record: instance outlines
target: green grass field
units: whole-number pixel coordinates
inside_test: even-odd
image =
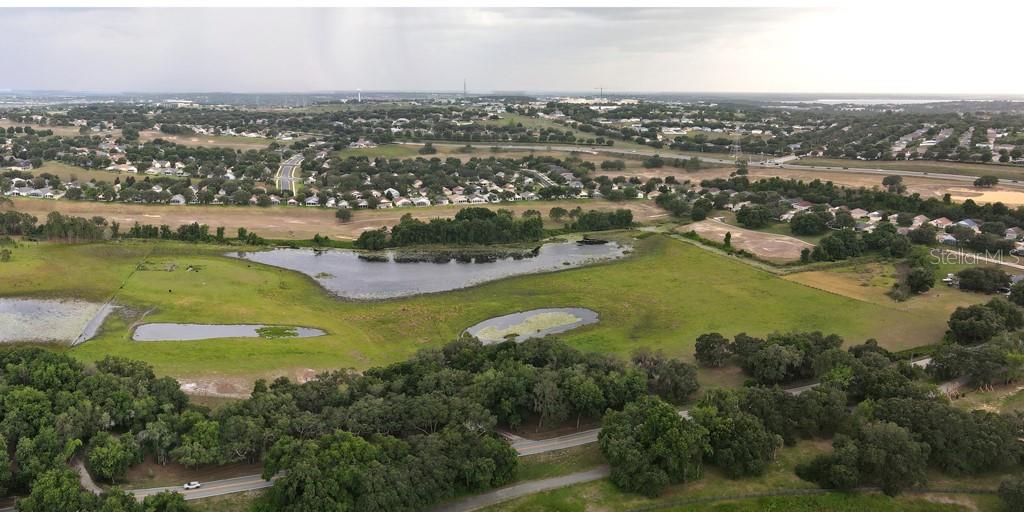
[[[730,336],[743,331],[756,335],[796,329],[836,332],[855,344],[872,337],[894,350],[937,342],[945,327],[946,316],[856,300],[795,283],[659,234],[635,242],[636,253],[625,260],[549,274],[516,277],[458,291],[379,302],[353,302],[334,299],[310,279],[298,273],[221,256],[224,247],[168,243],[129,242],[75,245],[25,244],[15,249],[13,261],[0,265],[3,296],[74,297],[100,301],[116,293],[116,302],[135,312],[111,315],[97,338],[69,351],[74,357],[90,362],[111,354],[149,361],[160,374],[188,377],[215,375],[251,378],[297,369],[363,368],[405,359],[419,349],[438,346],[458,336],[463,329],[490,317],[539,307],[582,306],[599,312],[601,322],[563,335],[564,339],[578,348],[625,356],[640,346],[663,350],[670,355],[692,360],[694,338],[705,332],[718,331]],[[290,340],[228,340],[142,343],[130,341],[130,329],[142,311],[149,311],[145,322],[259,323],[316,327],[328,331],[328,336]],[[132,272],[141,260],[154,270],[175,263],[176,271],[150,270]],[[187,265],[200,265],[200,272],[185,272]]]
[[[92,169],[87,169],[67,164],[57,161],[46,161],[42,167],[34,169],[31,172],[35,175],[43,173],[48,173],[56,175],[60,177],[62,181],[71,181],[73,177],[81,181],[87,182],[93,179],[100,181],[111,183],[119,176],[123,178],[130,175],[134,176],[134,174],[111,171]]]
[[[808,157],[786,163],[793,165],[824,166],[838,167],[882,169],[977,176],[982,175],[993,175],[1002,179],[1015,180],[1024,179],[1024,167],[1007,165],[923,160],[909,161],[864,161],[848,159],[816,158]]]

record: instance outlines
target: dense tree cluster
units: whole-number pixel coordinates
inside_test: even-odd
[[[898,234],[895,226],[887,222],[883,222],[878,224],[873,231],[861,234],[849,229],[842,229],[835,231],[823,238],[810,254],[811,259],[815,261],[837,261],[859,256],[869,251],[888,257],[900,258],[907,255],[911,249],[911,243],[907,236]]]
[[[1000,268],[995,266],[971,266],[956,273],[960,289],[985,293],[993,293],[1002,288],[1008,288],[1011,280],[1010,276]]]
[[[744,333],[737,334],[731,344],[719,333],[710,333],[700,336],[697,341],[697,360],[704,366],[721,366],[733,357],[746,373],[762,384],[775,384],[810,378],[815,376],[814,364],[817,357],[824,352],[839,348],[843,342],[842,338],[834,334],[826,336],[820,332],[796,332],[787,334],[775,333],[764,339],[749,336]]]
[[[45,223],[37,224],[37,218],[31,215],[11,210],[0,213],[0,235],[37,237],[55,241],[70,242],[90,241],[103,239],[106,221],[99,217],[93,219],[64,215],[58,212],[49,213]]]
[[[986,303],[957,308],[951,315],[948,321],[949,329],[948,333],[953,340],[960,344],[971,345],[986,342],[998,334],[1007,331],[1013,331],[1024,327],[1024,313],[1015,305],[997,296]]]
[[[73,496],[89,511],[98,498],[68,482],[66,463],[79,451],[95,478],[118,482],[130,467],[149,456],[159,463],[177,462],[192,467],[240,462],[266,462],[266,476],[284,472],[265,499],[270,510],[350,509],[365,510],[419,510],[461,493],[481,490],[506,482],[514,473],[518,457],[505,440],[492,431],[497,424],[517,430],[530,423],[542,428],[599,417],[608,409],[616,410],[652,392],[680,402],[698,390],[694,368],[650,351],[639,352],[631,364],[600,354],[580,352],[552,339],[486,345],[466,337],[439,350],[424,350],[408,361],[362,372],[336,371],[299,385],[282,378],[271,383],[257,382],[250,398],[229,403],[214,412],[190,404],[172,378],[156,378],[148,365],[110,356],[90,368],[62,355],[35,348],[0,349],[0,434],[12,459],[0,468],[17,468],[12,472],[0,471],[0,488],[29,493],[29,503],[47,503],[57,495]]]
[[[12,490],[30,490],[35,496],[37,480],[44,479],[44,485],[60,485],[66,463],[76,451],[84,450],[87,464],[96,476],[107,481],[116,481],[142,456],[142,447],[136,436],[147,429],[149,424],[163,417],[189,414],[187,407],[188,400],[173,378],[157,378],[146,364],[109,356],[96,363],[95,368],[87,368],[68,357],[37,348],[20,347],[0,349],[0,389],[4,390],[0,411],[0,435],[5,440],[3,454],[12,453],[16,471],[5,474],[0,486]],[[41,504],[45,497],[40,493],[37,497]]]
[[[630,403],[621,411],[611,411],[605,416],[599,436],[600,450],[611,467],[611,481],[620,488],[656,497],[668,485],[692,481],[700,478],[702,474],[703,458],[709,447],[707,438],[708,432],[694,421],[682,418],[673,407],[655,397],[645,397]]]
[[[386,229],[363,232],[355,242],[355,246],[362,249],[377,250],[388,247],[429,244],[450,245],[467,245],[476,244],[485,245],[540,240],[543,235],[543,220],[535,216],[514,217],[511,212],[504,210],[495,211],[480,207],[470,207],[459,210],[453,219],[435,218],[426,222],[415,219],[410,215],[403,216],[399,223],[392,227],[389,235]]]

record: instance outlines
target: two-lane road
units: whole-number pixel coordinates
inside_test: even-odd
[[[245,476],[225,479],[203,483],[201,488],[190,490],[183,490],[182,486],[163,487],[129,490],[137,499],[142,500],[147,496],[157,494],[164,491],[177,492],[183,494],[186,500],[193,500],[267,488],[272,486],[277,477],[273,478],[269,481],[265,480],[259,475],[249,475]]]
[[[281,164],[276,176],[277,186],[278,190],[289,190],[295,195],[298,190],[298,182],[301,178],[300,166],[304,158],[302,155],[294,155]]]

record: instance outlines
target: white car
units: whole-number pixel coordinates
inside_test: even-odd
[[[183,485],[184,490],[192,490],[200,488],[201,486],[200,482],[196,481],[192,481],[187,483]]]

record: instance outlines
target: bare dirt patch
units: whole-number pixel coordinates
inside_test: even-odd
[[[153,131],[140,131],[140,140],[148,142],[159,138],[168,141],[187,146],[204,147],[222,147],[236,149],[258,149],[267,147],[273,140],[262,138],[233,136],[193,134],[189,135],[171,135]]]
[[[229,398],[247,398],[251,395],[254,379],[246,377],[218,376],[213,376],[178,379],[181,389],[187,394],[200,397]],[[315,379],[318,371],[308,368],[296,368],[289,370],[282,370],[263,376],[269,381],[281,376],[287,377],[294,382],[301,384]]]
[[[733,247],[747,251],[765,260],[777,262],[787,262],[799,259],[801,251],[805,248],[813,248],[812,244],[789,236],[759,232],[734,226],[713,220],[706,220],[680,227],[681,231],[694,231],[702,237],[723,243],[726,233],[731,233],[731,243]]]

